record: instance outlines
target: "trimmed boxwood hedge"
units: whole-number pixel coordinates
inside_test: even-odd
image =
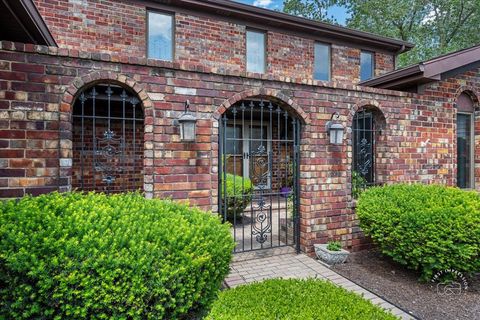
[[[147,200],[139,193],[116,195],[69,193],[53,193],[37,197],[26,197],[18,201],[9,201],[0,205],[0,318],[23,319],[176,319],[196,310],[207,308],[216,296],[222,281],[228,272],[234,244],[228,226],[221,223],[218,217],[183,204],[160,200]]]
[[[211,312],[206,319],[211,320],[255,320],[278,319],[299,320],[320,319],[324,320],[333,319],[377,320],[386,319],[397,319],[396,317],[367,301],[360,296],[323,280],[311,279],[271,279],[263,282],[240,286],[221,293],[218,300],[214,302]]]
[[[250,179],[246,177],[239,176],[231,174],[226,174],[225,188],[226,190],[227,220],[232,222],[235,215],[235,219],[239,219],[243,216],[243,212],[249,203],[250,203],[253,191],[253,186]],[[220,191],[221,197],[223,197],[224,190],[223,185]]]
[[[360,197],[357,207],[357,213],[360,219],[360,225],[364,232],[371,237],[385,255],[389,256],[401,264],[420,272],[422,281],[430,279],[436,272],[451,269],[461,272],[468,273],[480,271],[480,198],[476,191],[466,191],[456,188],[437,185],[405,184],[397,184],[367,189]]]

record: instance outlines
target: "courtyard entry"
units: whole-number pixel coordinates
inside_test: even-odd
[[[275,101],[256,99],[241,101],[232,106],[222,115],[220,123],[219,160],[219,211],[223,219],[232,224],[232,233],[236,243],[235,252],[239,252],[294,245],[299,249],[299,232],[298,228],[299,208],[299,146],[301,125],[299,119]]]
[[[96,191],[108,193],[114,193],[139,190],[143,189],[143,182],[144,118],[141,104],[135,93],[125,88],[113,84],[105,83],[88,87],[81,91],[73,106],[72,127],[72,146],[73,152],[72,175],[72,188],[87,191]]]

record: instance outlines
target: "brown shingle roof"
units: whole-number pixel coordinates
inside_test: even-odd
[[[475,63],[480,62],[480,45],[442,55],[426,61],[404,68],[393,71],[372,79],[361,82],[360,85],[387,89],[395,89],[400,90],[421,84],[441,80],[441,76],[446,73]]]

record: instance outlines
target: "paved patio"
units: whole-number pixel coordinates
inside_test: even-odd
[[[225,285],[230,288],[240,285],[272,278],[304,278],[313,277],[328,280],[346,289],[362,295],[366,299],[374,303],[391,312],[402,319],[415,319],[414,317],[374,294],[333,271],[321,263],[317,260],[311,258],[304,254],[296,254],[292,247],[285,247],[267,250],[235,254],[230,269],[230,273],[225,281]]]
[[[294,243],[293,232],[293,225],[292,212],[288,212],[287,207],[287,199],[275,196],[267,196],[263,199],[265,202],[265,206],[263,210],[259,209],[258,200],[250,203],[242,213],[243,219],[238,219],[234,222],[234,227],[231,231],[237,245],[237,251],[266,249],[286,245],[291,245]],[[261,243],[256,240],[255,228],[265,230],[266,241]],[[256,219],[262,213],[266,216],[265,220],[262,224]]]

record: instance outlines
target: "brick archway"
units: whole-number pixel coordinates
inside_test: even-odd
[[[347,118],[347,132],[346,139],[351,156],[347,158],[350,168],[347,172],[347,177],[351,185],[350,192],[355,188],[354,183],[359,183],[360,175],[355,180],[353,174],[355,170],[359,174],[357,167],[359,163],[358,158],[355,162],[355,154],[359,159],[358,149],[358,139],[366,138],[369,142],[366,146],[360,149],[364,149],[370,146],[372,152],[368,152],[371,156],[371,167],[368,171],[368,176],[373,181],[365,181],[370,185],[380,184],[385,183],[388,175],[387,164],[380,156],[387,153],[388,147],[388,126],[389,114],[385,112],[380,103],[375,100],[362,100],[351,108]],[[357,116],[361,113],[370,116],[361,118],[371,120],[369,125],[358,121]]]
[[[305,125],[309,125],[311,120],[309,116],[293,99],[289,97],[279,90],[274,89],[260,88],[254,89],[246,90],[236,94],[223,102],[217,109],[214,113],[213,116],[214,119],[219,120],[221,115],[229,108],[236,103],[242,100],[249,98],[258,97],[266,99],[266,100],[271,99],[281,102],[284,107],[294,112]]]
[[[154,117],[153,104],[143,86],[130,77],[118,73],[102,71],[96,71],[86,75],[75,78],[65,90],[60,105],[60,116],[59,132],[60,140],[59,149],[60,153],[59,166],[59,173],[61,184],[58,189],[61,191],[67,191],[71,189],[72,183],[72,162],[73,157],[72,134],[72,119],[73,105],[81,92],[86,88],[93,86],[100,83],[106,83],[115,84],[125,88],[136,94],[140,101],[139,105],[143,108],[144,122],[144,141],[143,145],[144,153],[143,161],[144,179],[143,188],[146,197],[153,198],[153,186],[154,176],[153,159],[146,156],[153,154],[153,129]]]
[[[259,89],[241,92],[226,100],[216,111],[213,117],[215,133],[218,137],[218,145],[213,148],[215,156],[218,160],[216,168],[212,168],[220,188],[217,193],[218,201],[218,211],[224,219],[232,223],[234,237],[237,244],[234,252],[240,252],[294,245],[299,252],[301,239],[300,232],[300,199],[301,195],[300,170],[300,147],[303,128],[311,122],[308,115],[290,98],[279,91]],[[228,183],[229,174],[235,180],[249,180],[253,188],[247,192],[250,205],[233,212],[229,209],[236,206],[229,201],[238,198],[239,189],[234,189],[235,195],[227,194],[224,188]],[[263,206],[269,207],[271,211],[270,215],[263,215]],[[240,220],[249,222],[251,229],[245,231],[245,223],[239,223]],[[290,193],[289,197],[282,192]],[[245,194],[239,196],[245,198]]]
[[[480,102],[479,98],[480,96],[475,87],[471,86],[460,86],[457,90],[454,97],[454,102],[455,104],[459,96],[463,93],[467,94],[472,100],[475,106],[475,109],[478,109],[480,106]]]
[[[457,90],[452,102],[454,115],[452,119],[454,131],[456,136],[456,142],[452,147],[452,156],[454,179],[457,186],[463,188],[472,188],[478,190],[480,189],[480,171],[478,167],[479,162],[476,155],[480,152],[479,146],[476,142],[478,139],[477,130],[480,125],[478,113],[480,109],[479,96],[476,88],[472,86],[462,85]],[[460,131],[459,127],[462,123],[465,129],[469,125],[464,125],[470,121],[472,121],[471,133],[467,133],[464,129]],[[472,144],[471,148],[466,147],[465,140]],[[459,132],[463,132],[463,137],[459,140]],[[471,120],[466,120],[465,117],[471,117]],[[471,140],[467,138],[465,136],[470,136]]]
[[[383,106],[377,101],[375,100],[363,100],[353,106],[348,114],[347,118],[347,122],[350,126],[354,117],[358,110],[360,110],[363,108],[374,108],[381,112],[387,124],[390,117],[390,114],[384,110]]]

